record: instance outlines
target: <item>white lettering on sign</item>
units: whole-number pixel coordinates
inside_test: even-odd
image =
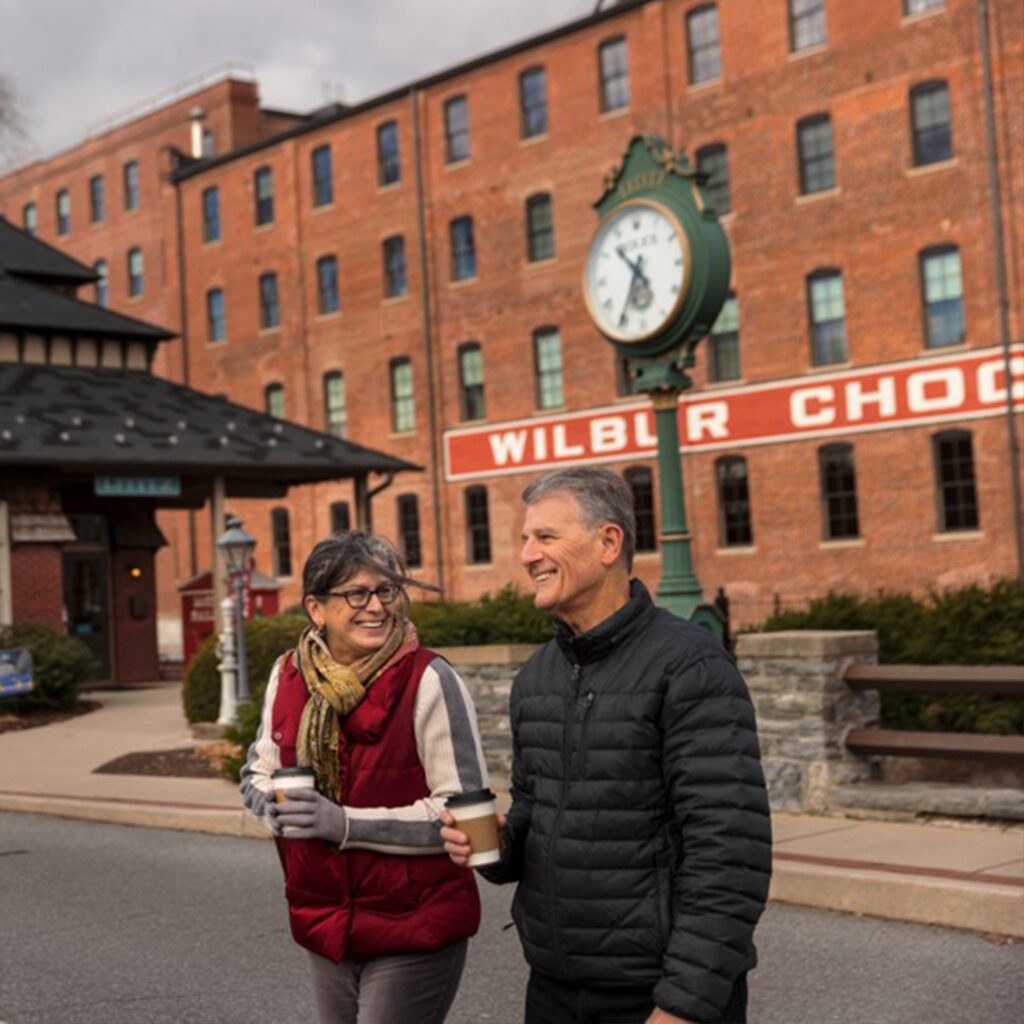
[[[911,375],[907,383],[908,408],[914,413],[927,413],[958,408],[964,403],[965,389],[963,373],[959,368],[952,367],[920,372]]]
[[[677,413],[682,449],[710,451],[784,442],[801,437],[846,436],[874,430],[1004,415],[1009,392],[1016,409],[1024,411],[1024,344],[1012,346],[1008,379],[1001,349],[992,348],[931,355],[873,367],[816,372],[814,379],[798,378],[681,395]],[[652,408],[640,402],[485,426],[458,428],[444,434],[446,477],[451,480],[533,471],[565,464],[651,458],[658,448]]]
[[[729,436],[728,425],[728,406],[723,400],[692,405],[687,407],[686,414],[687,436],[690,442],[698,442],[706,436],[717,439],[724,439]]]
[[[827,425],[834,422],[836,414],[833,405],[835,395],[833,387],[825,385],[798,389],[790,395],[790,418],[793,426],[810,428]]]
[[[846,414],[850,421],[858,421],[864,419],[864,408],[868,405],[876,405],[879,417],[892,416],[896,414],[896,401],[895,382],[892,377],[884,377],[879,379],[874,390],[867,390],[868,385],[859,381],[853,381],[847,384],[845,390]]]

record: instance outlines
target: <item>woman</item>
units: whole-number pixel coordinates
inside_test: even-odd
[[[489,785],[473,708],[464,684],[441,657],[420,646],[414,626],[406,616],[408,578],[399,556],[387,542],[362,532],[346,532],[321,541],[312,551],[303,570],[303,606],[311,622],[295,648],[277,660],[268,682],[260,727],[243,769],[241,789],[246,806],[278,836],[284,834],[286,889],[293,938],[309,951],[319,1021],[335,1024],[392,1024],[397,1021],[442,1022],[454,998],[465,960],[468,937],[476,933],[481,911],[473,873],[452,863],[443,851],[438,819],[447,795]],[[290,791],[287,802],[273,803],[271,777],[275,768],[307,766],[315,773],[316,789]]]

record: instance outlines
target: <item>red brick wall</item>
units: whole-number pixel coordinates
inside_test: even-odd
[[[65,631],[61,613],[63,602],[62,556],[59,546],[48,544],[13,544],[11,550],[12,620],[17,623],[35,623],[45,625],[59,632]]]

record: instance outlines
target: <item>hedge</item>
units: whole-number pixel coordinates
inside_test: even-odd
[[[0,648],[26,648],[32,652],[34,689],[27,694],[5,698],[0,703],[0,712],[22,713],[45,709],[67,711],[74,709],[78,697],[77,686],[95,676],[97,667],[89,649],[81,640],[55,631],[43,625],[18,624],[0,627]]]
[[[905,593],[884,594],[871,598],[850,594],[832,594],[811,603],[806,610],[782,612],[769,618],[758,630],[771,631],[794,629],[872,629],[878,634],[880,663],[913,664],[1024,664],[1024,580],[1003,580],[987,588],[974,585],[917,599]],[[1024,734],[1024,699],[996,696],[933,694],[882,694],[881,723],[889,728],[1001,734]]]

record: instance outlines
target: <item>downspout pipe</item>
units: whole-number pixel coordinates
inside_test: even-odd
[[[1011,350],[1011,335],[1004,235],[1002,220],[1002,205],[991,65],[988,0],[979,0],[977,8],[982,67],[987,157],[1000,328],[1006,390],[1006,410],[1017,577],[1024,579],[1024,515],[1022,497],[1020,453],[1015,422]]]
[[[426,234],[426,219],[419,116],[419,91],[414,86],[409,92],[413,133],[413,153],[416,193],[416,202],[422,296],[421,311],[426,367],[430,454],[432,463],[430,467],[432,486],[434,543],[436,555],[438,583],[443,592],[446,588],[444,538],[442,533],[441,486],[439,476],[443,462],[438,449],[438,414],[435,384],[434,349],[430,310],[431,300],[429,258]]]

